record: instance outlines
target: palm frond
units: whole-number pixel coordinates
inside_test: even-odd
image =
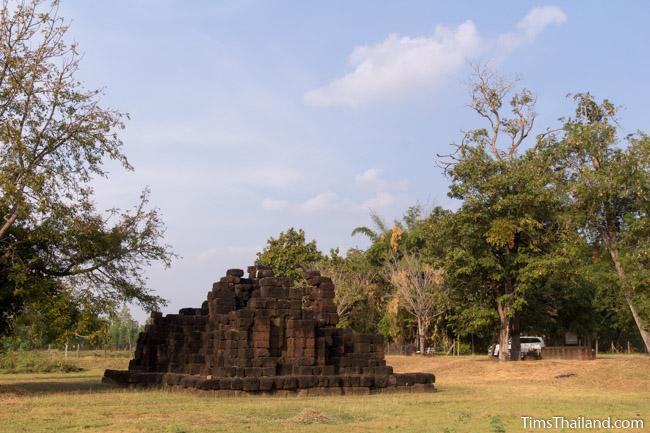
[[[359,227],[357,227],[351,232],[351,236],[356,236],[354,235],[361,234],[366,236],[373,242],[377,240],[378,236],[374,231],[367,227],[363,226]]]
[[[370,211],[370,216],[372,220],[381,233],[386,233],[390,230],[382,218],[374,211]]]

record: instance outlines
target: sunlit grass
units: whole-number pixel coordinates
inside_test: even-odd
[[[241,431],[278,432],[438,432],[442,433],[524,431],[520,417],[526,415],[542,418],[560,415],[567,417],[585,417],[646,418],[646,432],[650,430],[650,358],[641,356],[618,356],[589,361],[533,361],[501,365],[484,357],[389,357],[389,362],[399,371],[423,371],[436,373],[438,392],[430,394],[401,394],[331,397],[272,397],[256,396],[229,398],[218,398],[200,392],[114,389],[100,384],[102,369],[95,368],[76,373],[0,375],[0,432],[237,432]],[[124,368],[127,359],[103,360],[102,366]],[[570,372],[570,377],[555,378]]]

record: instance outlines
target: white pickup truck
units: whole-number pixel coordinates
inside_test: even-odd
[[[542,348],[546,346],[542,337],[534,336],[520,336],[521,348],[521,357],[526,358],[532,356],[539,358],[541,354]],[[489,354],[498,358],[500,350],[500,345],[496,344],[495,346],[489,348]],[[508,348],[508,353],[510,352],[511,346],[511,341],[509,341]]]

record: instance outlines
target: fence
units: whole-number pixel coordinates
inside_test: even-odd
[[[412,355],[416,353],[417,349],[414,344],[404,343],[400,344],[393,342],[386,342],[385,345],[385,355]]]

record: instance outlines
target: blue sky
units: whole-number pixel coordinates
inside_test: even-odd
[[[325,250],[365,244],[363,239],[349,237],[353,227],[369,224],[370,208],[391,221],[412,204],[457,206],[446,197],[447,181],[433,162],[435,154],[448,151],[450,143],[460,139],[461,131],[483,125],[467,106],[470,62],[489,62],[505,77],[517,77],[538,96],[538,130],[559,125],[557,118],[571,114],[567,93],[589,91],[623,106],[620,126],[626,133],[646,128],[650,90],[647,84],[650,4],[641,1],[544,3],[521,1],[504,2],[250,1],[100,1],[63,0],[60,13],[72,21],[70,33],[85,54],[79,75],[88,87],[106,86],[105,103],[131,115],[124,134],[125,150],[136,170],[131,174],[110,163],[110,179],[96,181],[99,207],[133,206],[143,186],[151,186],[153,202],[161,209],[168,227],[166,239],[182,257],[167,271],[154,267],[149,271],[150,285],[171,302],[164,312],[200,304],[213,282],[231,267],[247,267],[268,238],[291,226],[303,228]]]

